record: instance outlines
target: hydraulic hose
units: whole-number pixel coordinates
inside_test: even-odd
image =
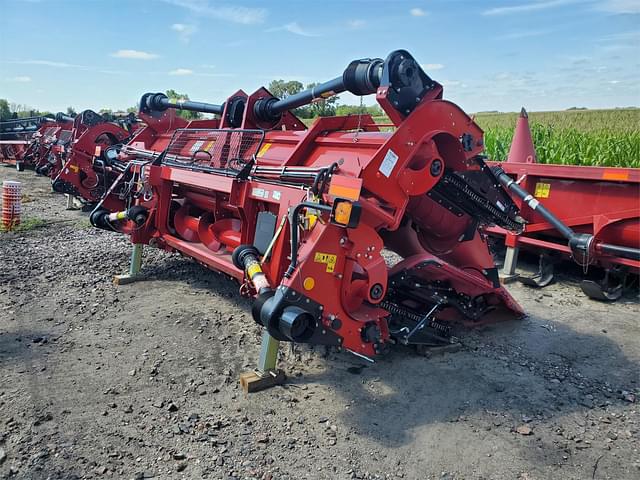
[[[347,91],[357,95],[366,95],[375,93],[381,81],[384,63],[383,59],[361,59],[352,61],[342,75],[334,79],[282,99],[271,98],[259,100],[254,106],[254,114],[259,120],[272,122],[277,121],[283,112],[311,103],[315,100],[329,97]]]
[[[55,117],[55,121],[60,123],[65,122],[73,122],[74,118],[65,114],[62,112],[58,112]]]
[[[574,256],[579,261],[588,262],[591,255],[595,250],[608,254],[635,260],[640,260],[640,249],[630,247],[614,245],[600,242],[596,244],[593,235],[584,233],[577,233],[563,222],[551,212],[531,194],[518,185],[501,167],[496,167],[492,170],[496,177],[504,187],[512,192],[519,198],[523,200],[528,206],[542,217],[550,224],[564,237],[568,240],[568,245],[571,249]]]
[[[164,111],[170,108],[182,110],[221,115],[224,109],[224,104],[219,105],[201,102],[189,101],[189,100],[173,102],[163,93],[147,93],[141,98],[140,105],[141,111]]]

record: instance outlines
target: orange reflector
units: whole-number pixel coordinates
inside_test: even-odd
[[[101,147],[100,145],[96,145],[95,150],[94,156],[99,157],[101,154]]]
[[[624,171],[610,170],[608,169],[603,172],[602,177],[603,179],[608,180],[628,180],[629,178],[629,173],[628,171]]]
[[[339,224],[344,225],[348,225],[351,216],[352,206],[350,202],[344,201],[337,204],[334,213],[334,221]]]
[[[314,278],[310,277],[306,277],[303,282],[303,285],[304,289],[308,291],[313,289],[315,285],[315,281]]]
[[[359,199],[362,185],[362,179],[360,178],[349,177],[340,175],[332,175],[331,182],[329,188],[329,195],[355,201]]]

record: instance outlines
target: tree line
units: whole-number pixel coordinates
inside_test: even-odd
[[[39,116],[55,117],[56,112],[51,112],[46,110],[42,111],[29,106],[28,105],[11,102],[5,99],[0,99],[0,121]],[[75,116],[77,111],[72,107],[68,107],[64,113],[70,116]]]

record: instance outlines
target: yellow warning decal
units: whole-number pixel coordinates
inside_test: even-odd
[[[272,145],[271,143],[265,143],[260,149],[258,153],[257,152],[257,157],[262,157],[269,149]]]
[[[247,270],[247,274],[250,279],[252,279],[254,275],[258,273],[262,273],[262,270],[259,264],[255,263],[257,264],[252,264]]]
[[[207,145],[204,150],[206,151],[210,151],[211,149],[211,148],[215,142],[215,138],[214,140],[211,140]]]
[[[318,263],[326,264],[326,272],[331,274],[334,270],[337,259],[337,255],[325,253],[317,252],[314,257],[314,261]]]
[[[78,173],[79,171],[79,166],[73,165],[69,165],[69,169],[73,171],[74,173]]]
[[[551,185],[547,183],[536,183],[534,194],[535,198],[547,198],[549,197]]]

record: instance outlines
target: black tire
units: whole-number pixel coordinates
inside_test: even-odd
[[[16,167],[17,171],[22,172],[24,171],[25,167],[23,163],[21,162],[16,161]]]

